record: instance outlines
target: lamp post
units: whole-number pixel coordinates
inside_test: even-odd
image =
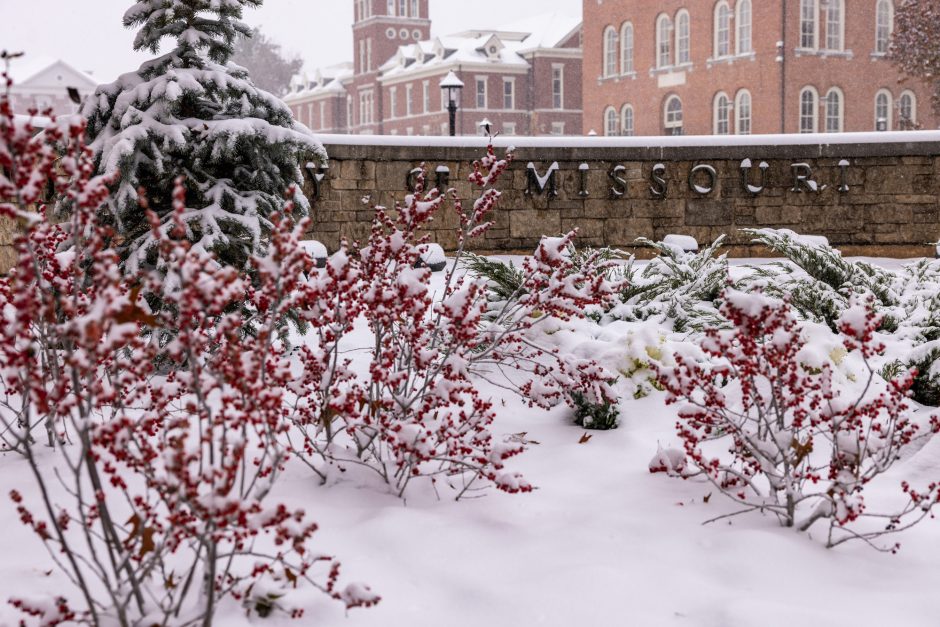
[[[440,81],[440,89],[446,90],[448,99],[449,125],[450,136],[456,136],[456,116],[458,105],[457,106],[458,99],[464,84],[455,74],[452,70]]]

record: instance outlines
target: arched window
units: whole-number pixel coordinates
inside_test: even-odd
[[[604,32],[604,58],[603,77],[610,77],[617,74],[618,40],[617,32],[612,26],[608,26]]]
[[[728,96],[723,92],[719,92],[714,99],[713,132],[717,135],[727,135],[730,131],[730,125],[729,116],[731,108]]]
[[[917,128],[917,101],[916,96],[912,91],[906,90],[901,95],[898,104],[898,127],[902,130],[912,130]]]
[[[630,74],[634,72],[634,29],[631,22],[627,22],[622,25],[620,38],[621,52],[621,74]]]
[[[612,107],[608,107],[605,111],[605,120],[604,127],[606,136],[615,136],[619,134],[618,130],[618,112]]]
[[[752,100],[750,92],[745,89],[741,89],[737,94],[735,100],[735,119],[736,133],[740,135],[747,135],[751,134],[752,118]]]
[[[676,18],[676,51],[677,56],[676,61],[677,65],[686,64],[691,62],[690,47],[690,19],[689,12],[683,9],[678,12]]]
[[[878,0],[876,7],[876,22],[875,45],[875,52],[881,54],[886,54],[889,49],[890,39],[893,29],[893,24],[894,8],[891,0]]]
[[[671,66],[671,38],[673,27],[672,22],[668,15],[660,15],[657,19],[656,27],[657,65],[658,69]]]
[[[800,133],[814,133],[818,131],[817,120],[818,93],[814,87],[804,87],[800,94],[800,116],[799,120],[800,126]]]
[[[737,54],[745,54],[753,51],[752,42],[752,9],[751,0],[739,0],[736,7],[737,16],[736,21],[737,28],[736,49]]]
[[[875,131],[889,131],[892,127],[892,94],[888,90],[882,89],[876,94],[875,101]]]
[[[632,105],[626,104],[623,108],[621,113],[622,131],[622,135],[627,136],[632,136],[635,134],[634,119],[634,110]]]
[[[731,54],[731,11],[726,0],[722,0],[715,6],[714,13],[714,56],[718,58],[727,56]]]
[[[841,51],[844,47],[844,21],[845,11],[844,0],[828,0],[825,11],[826,33],[826,48],[830,50],[836,50]]]
[[[801,0],[800,5],[800,47],[808,49],[817,49],[817,19],[818,13],[817,0]]]
[[[667,99],[664,110],[664,127],[667,135],[683,135],[683,112],[680,97],[672,95]]]
[[[839,133],[844,131],[844,98],[841,90],[836,87],[832,87],[828,92],[825,98],[825,131],[828,133]]]

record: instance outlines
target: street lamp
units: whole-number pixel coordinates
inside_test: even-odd
[[[456,117],[459,95],[465,84],[457,77],[453,71],[450,71],[440,83],[440,89],[446,90],[448,99],[449,124],[450,136],[456,136]]]

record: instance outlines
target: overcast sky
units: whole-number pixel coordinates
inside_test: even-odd
[[[48,55],[68,61],[79,69],[90,71],[101,81],[109,81],[121,73],[135,69],[148,56],[132,53],[133,33],[122,28],[121,19],[125,10],[133,4],[132,0],[0,0],[0,49],[23,51],[36,56]],[[353,16],[353,0],[267,0],[261,9],[247,11],[245,18],[250,25],[262,27],[268,35],[283,45],[286,50],[300,54],[311,68],[352,60],[351,27]],[[553,11],[574,15],[581,15],[581,0],[431,0],[432,34],[439,35],[474,28],[492,28],[530,15]]]

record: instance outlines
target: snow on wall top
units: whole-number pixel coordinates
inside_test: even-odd
[[[751,146],[800,146],[904,143],[940,143],[940,130],[922,131],[868,132],[861,133],[709,136],[677,136],[601,137],[570,136],[516,137],[496,137],[493,142],[495,147],[540,148],[653,148]],[[488,142],[487,138],[482,136],[442,137],[438,136],[322,135],[318,138],[326,145],[365,146],[437,147],[448,148],[485,148]]]

